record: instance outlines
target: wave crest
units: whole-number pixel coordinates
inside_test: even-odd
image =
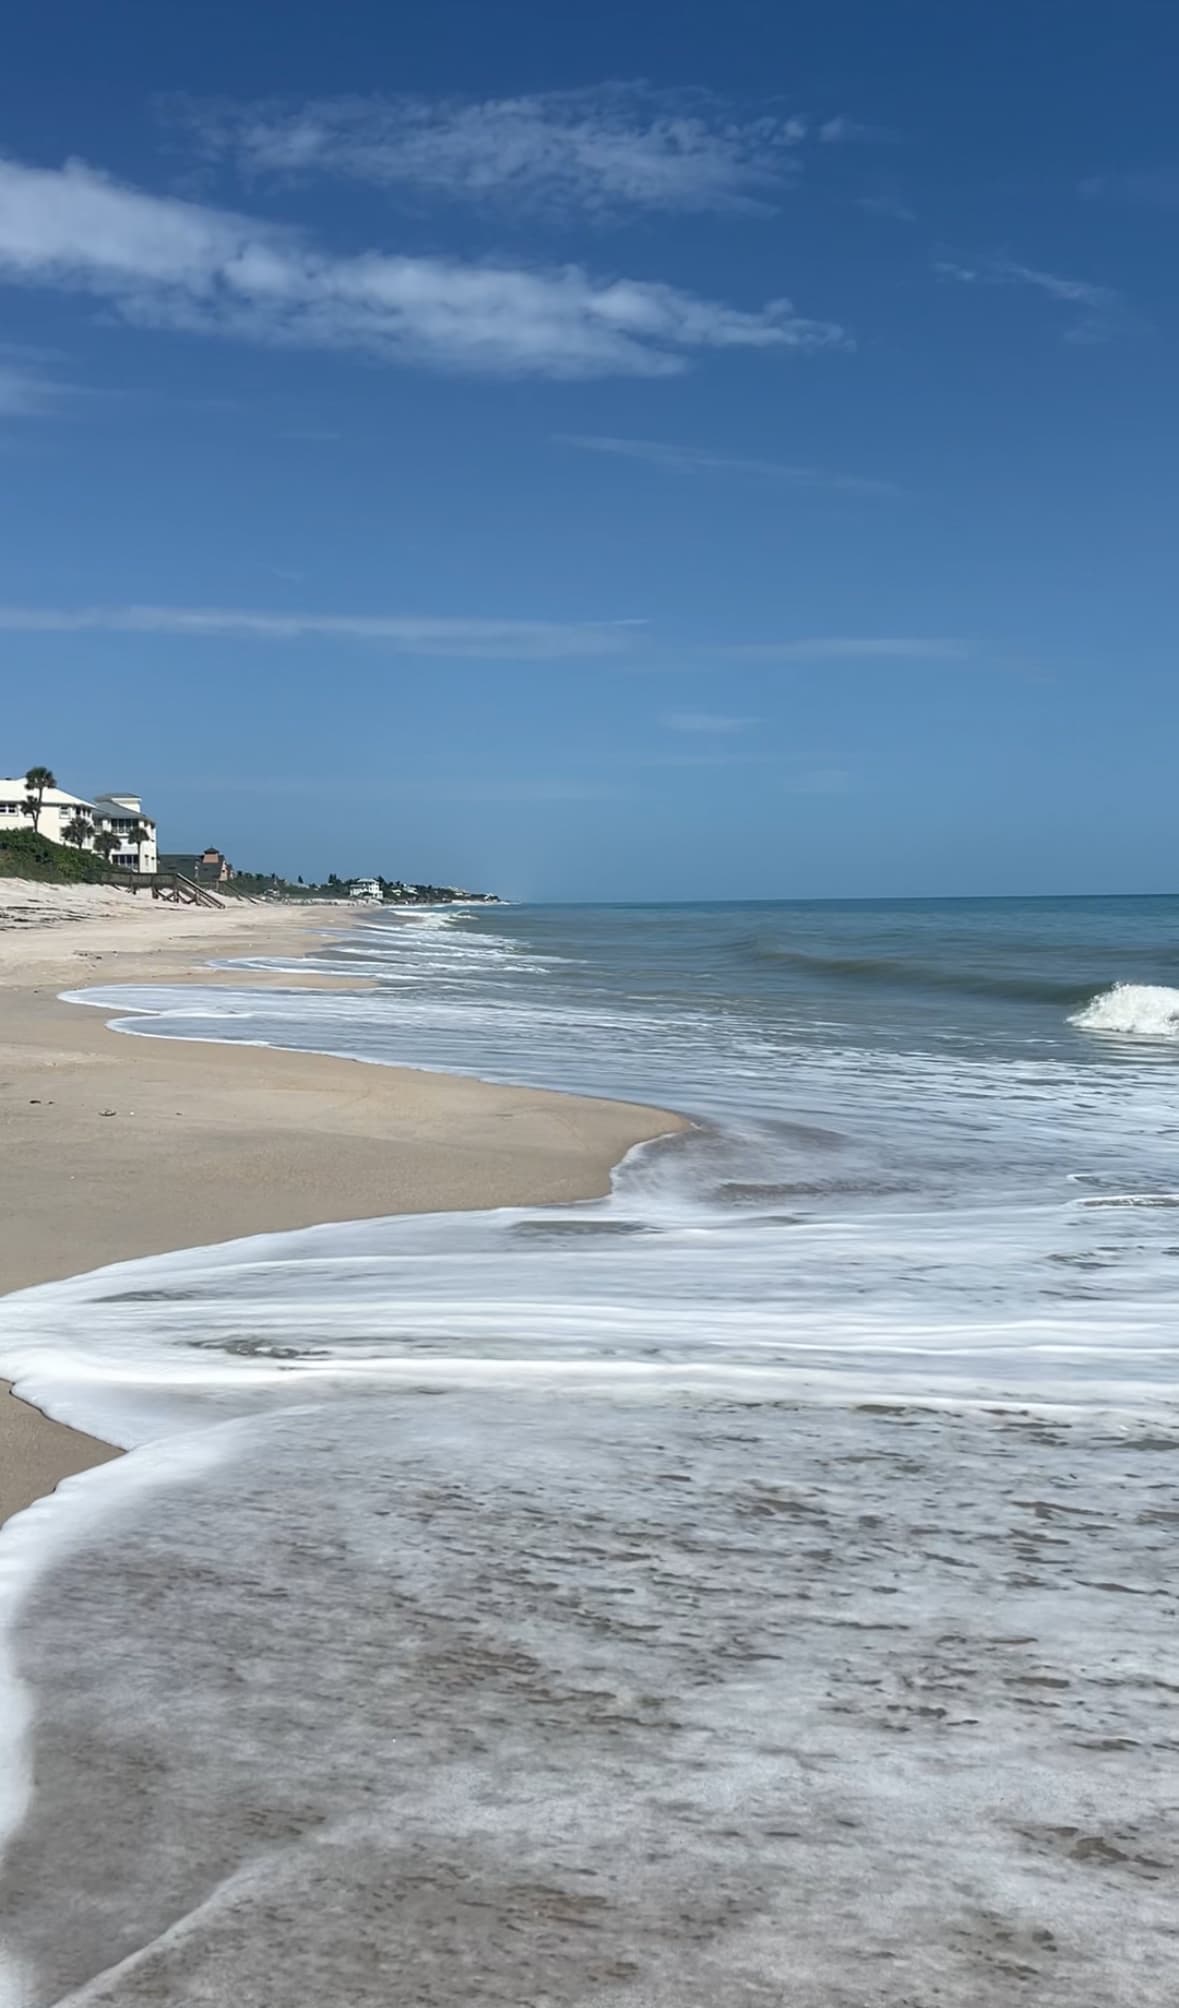
[[[878,954],[854,955],[827,954],[785,947],[756,938],[734,945],[747,962],[785,965],[808,975],[830,977],[858,985],[945,991],[1017,1001],[1077,1004],[1088,994],[1087,986],[1078,980],[996,970]]]
[[[1114,1034],[1163,1039],[1179,1038],[1179,989],[1167,986],[1119,982],[1093,999],[1081,1010],[1071,1016],[1070,1023],[1087,1030]]]

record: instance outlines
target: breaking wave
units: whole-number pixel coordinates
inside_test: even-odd
[[[1084,1008],[1072,1016],[1070,1022],[1083,1029],[1117,1035],[1161,1039],[1179,1038],[1179,989],[1161,985],[1147,985],[1119,982],[1109,990],[1092,999]]]

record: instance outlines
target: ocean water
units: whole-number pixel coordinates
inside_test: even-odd
[[[131,1035],[248,1041],[641,1100],[688,1114],[690,1133],[631,1153],[600,1203],[335,1225],[135,1263],[0,1301],[0,1366],[51,1412],[137,1449],[24,1517],[0,1542],[11,1614],[12,1835],[3,1898],[12,2002],[493,2002],[895,2004],[1159,2004],[1172,1999],[1179,1833],[1167,1766],[1177,1746],[1173,1545],[1179,1522],[1179,899],[454,910],[359,919],[312,951],[312,965],[373,979],[362,991],[253,988],[244,962],[239,984],[78,992]]]

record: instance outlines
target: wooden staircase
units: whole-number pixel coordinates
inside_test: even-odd
[[[189,904],[221,909],[227,902],[221,897],[178,871],[167,871],[154,874],[146,873],[127,874],[134,892],[143,888],[150,889],[153,897],[177,904]]]

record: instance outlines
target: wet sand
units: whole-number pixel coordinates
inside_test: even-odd
[[[589,1199],[607,1191],[612,1167],[636,1143],[683,1127],[679,1118],[651,1109],[313,1055],[132,1037],[111,1031],[98,1010],[61,1002],[56,992],[100,977],[103,983],[184,980],[214,955],[300,953],[316,933],[344,920],[340,909],[154,910],[146,901],[136,911],[20,927],[0,936],[0,1293],[141,1256],[337,1219]],[[11,1396],[0,1381],[0,1521],[78,1471],[113,1455],[111,1447],[47,1420]]]

